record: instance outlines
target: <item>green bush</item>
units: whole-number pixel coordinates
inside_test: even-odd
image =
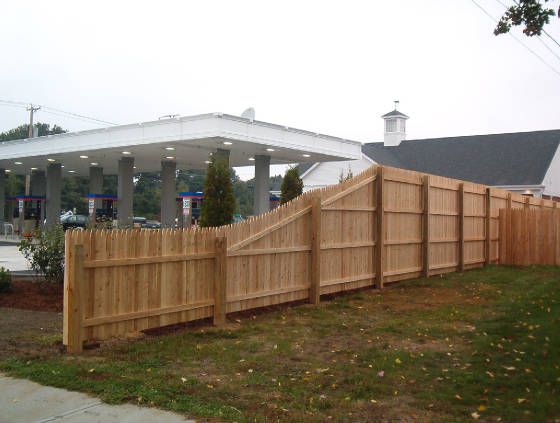
[[[19,249],[30,264],[31,269],[38,274],[43,274],[47,282],[51,282],[62,283],[64,279],[64,259],[65,255],[64,238],[64,233],[62,226],[58,225],[52,228],[35,231],[32,238],[22,240],[19,245]]]
[[[295,167],[290,167],[286,172],[281,185],[281,203],[283,204],[288,202],[295,198],[303,193],[303,182],[300,177],[298,169]]]
[[[3,267],[0,267],[0,293],[9,291],[11,287],[11,275],[9,271]]]
[[[204,199],[201,209],[200,221],[199,223],[201,227],[213,227],[225,225],[232,223],[236,203],[233,191],[233,186],[231,178],[231,173],[227,159],[214,153],[208,166],[204,188]]]

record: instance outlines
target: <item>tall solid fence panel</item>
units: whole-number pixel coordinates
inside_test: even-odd
[[[542,264],[547,265],[560,265],[560,209],[552,209],[545,204],[537,207],[529,207],[534,204],[528,202],[529,206],[523,209],[500,209],[500,226],[501,230],[500,245],[501,256],[499,261],[503,264],[520,265]]]
[[[499,209],[546,210],[555,206],[552,201],[532,198],[472,183],[390,167],[374,166],[351,179],[326,188],[308,192],[274,210],[239,223],[217,228],[177,230],[102,230],[68,231],[66,235],[66,258],[64,312],[64,342],[70,351],[80,352],[83,342],[132,335],[147,329],[212,317],[215,324],[223,324],[227,313],[302,300],[318,303],[321,295],[368,287],[382,288],[385,283],[478,267],[521,254],[511,249],[519,240],[502,237],[507,222],[522,225],[526,238],[532,240],[542,226],[549,235],[553,226],[544,220],[528,224],[511,217],[502,222]],[[548,248],[537,245],[531,251],[532,261],[548,252]]]

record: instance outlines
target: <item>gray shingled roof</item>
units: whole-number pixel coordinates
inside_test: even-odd
[[[395,109],[395,110],[392,111],[382,116],[382,118],[393,117],[403,117],[408,119],[409,117],[403,113],[402,113]]]
[[[508,185],[536,185],[541,184],[560,143],[560,130],[469,136],[431,139],[405,140],[398,146],[386,147],[381,143],[369,143],[362,146],[362,152],[378,163],[391,166],[495,186]]]

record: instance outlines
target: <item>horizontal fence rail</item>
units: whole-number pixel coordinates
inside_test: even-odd
[[[541,210],[556,207],[552,201],[532,198],[476,184],[384,166],[374,166],[348,181],[322,189],[311,191],[276,209],[243,222],[217,228],[145,230],[100,230],[68,231],[66,235],[66,259],[64,309],[64,342],[70,352],[81,352],[83,343],[133,335],[147,329],[212,317],[215,325],[223,324],[228,313],[302,300],[317,304],[321,295],[374,286],[380,288],[395,281],[470,269],[499,261],[501,255],[499,209]]]

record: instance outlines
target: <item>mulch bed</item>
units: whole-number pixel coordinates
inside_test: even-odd
[[[51,283],[42,281],[20,280],[13,280],[10,291],[0,293],[0,307],[5,307],[25,309],[41,311],[46,311],[61,312],[63,308],[63,284]]]

